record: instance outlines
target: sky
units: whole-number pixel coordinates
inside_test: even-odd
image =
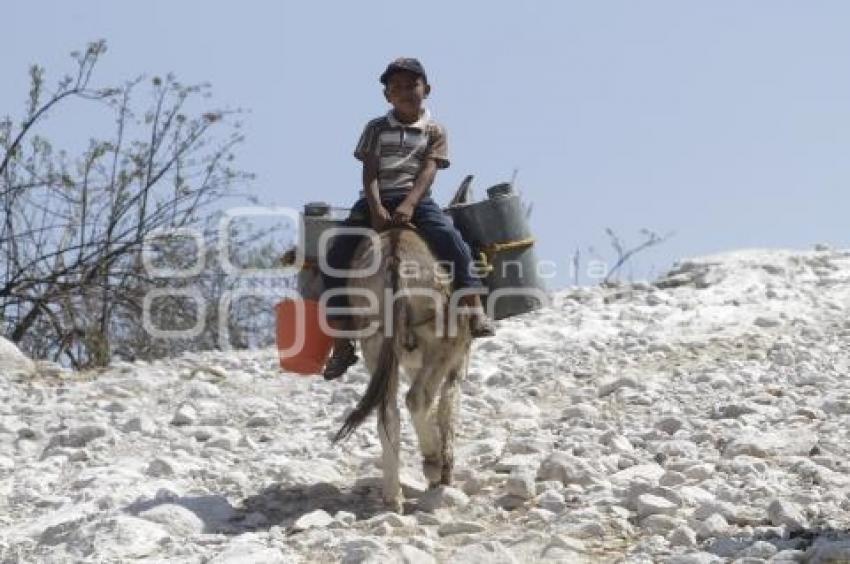
[[[414,55],[424,63],[433,89],[427,105],[448,130],[451,167],[438,173],[433,196],[444,205],[466,174],[474,174],[476,194],[517,174],[516,186],[532,207],[530,219],[538,258],[555,262],[557,275],[548,282],[554,289],[574,282],[572,256],[581,251],[580,283],[594,283],[587,270],[590,257],[612,264],[614,256],[605,231],[609,227],[629,246],[641,242],[643,228],[671,238],[635,256],[623,273],[626,278],[653,278],[683,258],[748,247],[812,248],[815,243],[847,248],[850,169],[850,3],[839,1],[731,0],[695,1],[431,1],[420,4],[393,2],[287,2],[161,1],[131,2],[37,0],[6,5],[0,44],[0,114],[21,118],[28,92],[27,68],[35,62],[46,67],[48,83],[74,68],[69,53],[103,37],[109,50],[95,71],[93,85],[111,86],[142,74],[151,77],[172,72],[184,83],[211,82],[216,107],[243,108],[246,140],[237,151],[237,166],[257,176],[241,190],[255,194],[263,205],[300,207],[308,201],[323,200],[341,206],[352,205],[360,188],[359,163],[350,155],[366,121],[388,111],[377,77],[393,57]],[[95,134],[84,112],[48,116],[43,132],[73,149]]]

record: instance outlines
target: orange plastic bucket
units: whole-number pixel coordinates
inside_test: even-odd
[[[276,338],[281,368],[286,371],[307,375],[317,374],[321,373],[332,348],[332,338],[321,330],[319,319],[324,314],[317,301],[285,299],[276,305]]]

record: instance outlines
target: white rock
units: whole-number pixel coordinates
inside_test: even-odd
[[[630,453],[634,452],[634,447],[627,437],[617,433],[609,432],[599,438],[601,443],[610,447],[613,452],[622,453]]]
[[[828,396],[823,400],[822,407],[823,411],[829,414],[836,415],[845,415],[850,414],[850,394],[846,393],[842,395],[834,395]]]
[[[276,420],[274,416],[269,414],[255,414],[248,419],[245,423],[246,427],[252,428],[259,427],[272,427],[276,424]]]
[[[206,441],[204,447],[207,448],[216,448],[229,451],[235,451],[243,437],[242,433],[234,428],[229,428],[225,427],[218,430]]]
[[[76,504],[66,504],[59,508],[50,511],[27,522],[18,528],[18,533],[33,540],[37,540],[39,544],[51,546],[67,542],[69,536],[75,533],[89,520],[101,511],[94,502],[83,502]]]
[[[468,496],[458,489],[446,486],[440,486],[440,487],[429,490],[418,500],[418,507],[424,511],[432,512],[438,509],[445,508],[458,508],[465,507],[469,502]]]
[[[691,466],[684,470],[684,473],[687,478],[695,480],[705,480],[714,476],[716,472],[715,464],[703,463]]]
[[[105,411],[109,413],[119,413],[127,411],[127,407],[124,403],[114,400],[109,402],[102,405],[101,408]]]
[[[697,552],[688,554],[672,556],[664,560],[665,564],[718,564],[724,562],[724,559],[707,552]]]
[[[92,441],[98,438],[106,436],[107,430],[104,426],[98,425],[84,425],[69,429],[68,431],[55,435],[51,440],[50,445],[58,445],[63,447],[80,448],[85,446]]]
[[[122,431],[126,433],[135,432],[150,436],[154,435],[157,431],[157,426],[154,420],[146,415],[142,414],[132,418],[125,423],[122,427]]]
[[[598,392],[598,397],[604,397],[622,388],[626,388],[641,389],[641,386],[635,378],[629,377],[621,377],[603,383],[599,385]]]
[[[339,483],[343,479],[334,462],[317,459],[306,461],[296,460],[286,457],[266,456],[264,460],[263,469],[269,476],[278,481],[299,484],[330,483]]]
[[[227,407],[220,402],[209,399],[195,399],[192,404],[196,410],[198,419],[197,424],[201,425],[218,426],[223,426],[227,425],[229,414]]]
[[[554,512],[544,509],[537,507],[538,508],[533,508],[528,511],[527,515],[530,521],[536,521],[542,523],[548,523],[554,520],[558,516]]]
[[[577,483],[583,485],[593,484],[596,473],[587,462],[575,456],[562,452],[554,452],[540,464],[537,475],[537,479],[542,480],[554,480],[562,482],[564,484]]]
[[[536,498],[536,502],[539,507],[557,514],[565,510],[566,506],[565,497],[558,492],[551,490],[547,490],[541,494]]]
[[[96,521],[77,530],[68,541],[69,548],[73,547],[78,551],[89,554],[96,560],[107,561],[124,561],[150,556],[157,552],[169,536],[165,529],[160,525],[141,518],[126,516],[120,516],[102,521]]]
[[[485,479],[481,476],[470,471],[463,482],[462,491],[468,495],[476,495],[482,491],[486,484]]]
[[[246,414],[267,413],[277,413],[280,409],[277,403],[271,399],[263,397],[251,396],[237,398],[236,403],[238,409]],[[356,395],[353,399],[355,400],[360,397]]]
[[[562,547],[555,544],[549,544],[543,551],[541,555],[541,562],[563,562],[573,564],[590,564],[594,560],[587,555],[568,548]]]
[[[654,444],[656,453],[661,453],[668,457],[677,457],[693,459],[699,458],[699,450],[696,444],[692,441],[679,439],[663,441]]]
[[[471,534],[483,532],[487,529],[485,526],[479,523],[471,521],[452,521],[440,525],[438,529],[438,534],[441,536],[448,536],[458,534]]]
[[[687,477],[683,474],[679,472],[673,471],[667,471],[660,477],[659,481],[659,485],[664,486],[672,487],[677,486],[683,484],[687,481]]]
[[[416,518],[412,516],[404,516],[391,512],[387,512],[375,516],[366,521],[365,525],[371,528],[386,524],[393,528],[414,527],[417,523]]]
[[[239,541],[233,542],[223,551],[207,562],[210,564],[285,564],[292,561],[292,558],[288,556],[279,549],[266,547],[255,542]]]
[[[806,553],[801,550],[791,549],[787,549],[778,552],[768,561],[772,564],[791,564],[804,561],[806,557]],[[818,562],[814,559],[810,559],[809,562]]]
[[[35,370],[35,364],[25,355],[10,341],[0,336],[0,377],[4,377],[20,375],[27,376],[32,375]]]
[[[628,483],[638,479],[653,483],[657,483],[660,478],[665,472],[664,468],[654,463],[642,464],[629,467],[610,476],[610,480],[614,483],[620,485],[627,485]]]
[[[507,511],[512,511],[526,505],[527,500],[521,497],[510,495],[505,495],[498,498],[495,502],[496,506]]]
[[[513,454],[538,454],[551,451],[552,447],[552,441],[550,440],[533,438],[533,437],[525,436],[513,439],[506,444],[506,452]]]
[[[386,548],[385,544],[376,539],[366,537],[344,542],[341,546],[343,554],[342,563],[349,564],[380,561],[380,557],[386,553]]]
[[[190,404],[184,402],[178,409],[172,419],[171,423],[178,426],[187,425],[195,425],[198,421],[198,414],[196,409]]]
[[[291,527],[292,531],[301,531],[314,528],[324,528],[330,525],[334,519],[328,513],[321,509],[317,509],[298,518]]]
[[[684,423],[682,418],[674,416],[668,416],[663,418],[656,423],[656,428],[672,436],[677,431],[683,427]]]
[[[678,508],[677,504],[658,496],[648,494],[638,495],[636,502],[636,506],[639,518],[646,517],[652,515],[673,515],[677,512]]]
[[[701,506],[705,504],[709,504],[717,500],[715,496],[709,492],[697,486],[682,486],[677,490],[684,503],[694,506]],[[712,508],[711,512],[716,512],[716,508]]]
[[[567,408],[562,412],[562,419],[568,420],[573,419],[577,419],[581,421],[593,422],[599,419],[599,413],[597,409],[591,405],[587,404],[580,404],[578,405],[574,405]]]
[[[509,495],[513,495],[525,499],[531,499],[536,495],[536,491],[534,474],[531,469],[526,468],[524,469],[517,469],[512,472],[507,481],[506,488]]]
[[[402,564],[436,564],[436,560],[433,556],[422,550],[411,545],[404,544],[398,547],[400,560]]]
[[[335,525],[336,523],[345,527],[351,526],[356,520],[356,515],[353,513],[345,511],[338,511],[333,517]]]
[[[728,502],[722,501],[715,499],[710,499],[699,503],[693,513],[694,518],[700,520],[704,520],[715,514],[719,514],[728,520],[732,518],[736,512],[735,506]]]
[[[766,560],[775,555],[778,551],[777,547],[773,544],[765,541],[757,541],[737,554],[736,558],[748,557],[765,559]]]
[[[535,454],[531,455],[527,454],[515,454],[501,457],[492,469],[499,473],[508,473],[512,472],[516,469],[522,469],[532,465],[537,465],[540,461],[540,454]]]
[[[816,434],[808,431],[800,432],[774,432],[745,435],[734,439],[723,450],[723,456],[731,458],[740,455],[747,455],[764,458],[775,456],[807,456],[817,441]]]
[[[712,413],[712,417],[719,419],[727,418],[728,419],[734,419],[746,415],[757,413],[761,410],[757,405],[750,402],[732,402],[734,403],[720,404],[714,406]]]
[[[334,515],[334,519],[345,523],[349,525],[353,524],[356,520],[356,514],[346,511],[339,511]]]
[[[771,523],[776,526],[784,526],[790,531],[797,531],[802,530],[808,527],[807,520],[804,516],[801,510],[797,505],[787,501],[776,499],[770,503],[768,510],[768,517]]]
[[[587,552],[587,545],[583,540],[561,535],[553,535],[547,547],[556,547],[568,550],[577,554]]]
[[[466,545],[458,549],[449,557],[447,561],[457,564],[481,564],[486,562],[488,564],[518,564],[517,559],[500,542],[494,541]]]
[[[465,458],[470,457],[480,457],[484,458],[493,456],[494,457],[498,456],[504,448],[504,441],[493,437],[474,441],[462,446],[460,452]]]
[[[640,523],[641,527],[652,534],[666,534],[675,529],[682,523],[680,521],[669,515],[657,514],[646,516]]]
[[[729,529],[728,523],[722,515],[715,513],[697,524],[696,531],[698,538],[705,539],[723,536]]]
[[[539,417],[540,413],[539,407],[535,404],[528,401],[520,400],[518,401],[512,401],[504,403],[500,409],[500,413],[506,420],[525,419],[533,419]],[[522,425],[528,425],[526,423]]]
[[[172,476],[179,472],[182,469],[177,461],[169,457],[160,456],[160,457],[155,458],[149,463],[145,472],[147,475],[155,477],[163,477]]]
[[[236,445],[237,449],[239,448],[246,449],[253,451],[258,451],[259,447],[257,443],[247,435],[242,435],[240,432],[240,437]]]
[[[204,522],[194,513],[188,509],[182,506],[174,504],[162,504],[140,513],[138,516],[144,519],[160,524],[173,535],[184,537],[204,531]]]
[[[689,527],[685,525],[681,525],[671,532],[668,538],[671,546],[680,546],[688,548],[693,548],[697,546],[697,540],[696,533]]]
[[[416,519],[418,524],[422,526],[440,526],[443,522],[443,520],[439,518],[439,516],[429,513],[421,512],[416,512],[414,516]]]
[[[771,328],[780,326],[781,322],[778,318],[774,317],[762,316],[757,316],[753,322],[754,325],[761,328]]]
[[[175,501],[179,496],[179,504],[203,519],[206,529],[215,530],[229,527],[237,513],[226,497],[222,495],[185,496],[180,494],[179,488],[164,488],[156,493],[156,498],[165,501]]]
[[[580,538],[604,538],[607,532],[603,524],[597,521],[586,521],[581,523],[576,527],[571,530],[571,534]]]
[[[208,382],[195,380],[189,383],[186,388],[186,396],[192,398],[219,398],[222,394],[220,388],[215,384]]]

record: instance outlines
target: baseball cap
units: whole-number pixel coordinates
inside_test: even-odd
[[[382,84],[387,85],[390,76],[394,73],[400,71],[408,71],[416,74],[422,77],[427,84],[427,76],[421,63],[415,58],[402,57],[394,60],[388,65],[385,71],[381,74],[379,79]]]

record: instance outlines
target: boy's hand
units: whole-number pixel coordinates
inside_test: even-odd
[[[378,231],[382,230],[393,220],[385,207],[381,205],[370,212],[372,228]]]
[[[403,225],[411,221],[414,206],[410,203],[406,202],[402,202],[395,210],[392,216],[392,223],[395,225]]]

